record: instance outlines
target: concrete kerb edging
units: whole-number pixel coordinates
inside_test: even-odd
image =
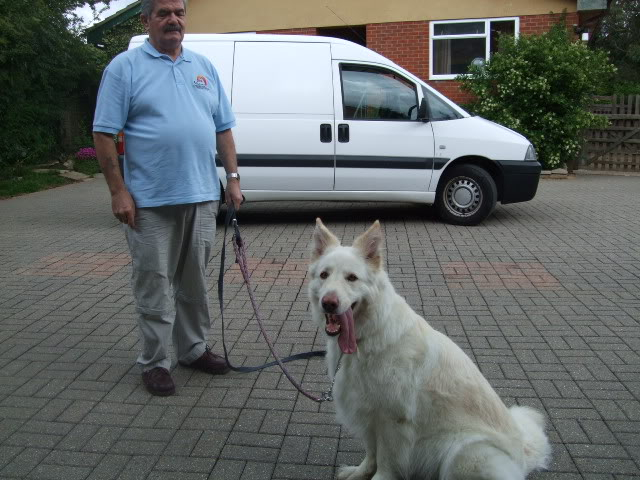
[[[543,179],[568,179],[575,178],[576,175],[602,175],[617,176],[640,177],[640,172],[632,172],[604,170],[598,170],[578,169],[569,174],[567,170],[562,168],[551,170],[542,170],[540,178]]]
[[[39,168],[32,171],[39,173],[53,172],[57,172],[60,176],[74,180],[79,181],[84,181],[92,179],[93,177],[73,170],[55,169]]]
[[[640,171],[626,171],[604,170],[597,170],[579,169],[574,171],[575,174],[584,175],[602,175],[617,176],[640,177]]]
[[[569,175],[567,169],[559,168],[552,170],[542,170],[540,177],[542,179],[566,179],[571,177],[574,175]]]

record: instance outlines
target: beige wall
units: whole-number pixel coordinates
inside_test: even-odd
[[[192,33],[220,33],[314,27],[353,25],[405,21],[514,16],[547,14],[551,12],[560,13],[564,8],[569,12],[576,12],[577,0],[388,0],[190,0],[188,4],[188,19],[187,30]]]

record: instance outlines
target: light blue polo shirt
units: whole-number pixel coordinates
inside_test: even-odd
[[[138,207],[150,207],[218,200],[220,196],[218,175],[215,167],[216,133],[235,127],[235,118],[215,68],[206,57],[183,48],[182,53],[174,63],[169,56],[159,53],[147,40],[142,46],[122,53],[115,57],[104,71],[98,95],[93,127],[94,131],[114,134],[124,129],[125,149],[124,176],[127,187]]]

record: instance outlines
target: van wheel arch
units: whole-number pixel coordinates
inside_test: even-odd
[[[487,168],[482,162],[465,162],[457,161],[449,166],[442,174],[436,191],[435,206],[437,213],[444,221],[457,225],[477,225],[491,214],[499,198],[498,183],[501,187],[502,182],[496,182],[495,173],[500,178],[498,169],[493,173],[491,167]]]
[[[450,169],[462,164],[476,165],[488,172],[491,176],[497,188],[497,201],[501,201],[503,194],[503,175],[501,170],[497,163],[485,157],[473,156],[467,156],[458,158],[447,164],[444,171],[440,174],[442,179],[446,176]],[[439,183],[438,181],[438,187],[440,187],[441,180]]]

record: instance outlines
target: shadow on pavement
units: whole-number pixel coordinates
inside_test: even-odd
[[[333,203],[323,202],[258,202],[243,204],[237,216],[239,224],[292,224],[313,224],[318,216],[325,222],[350,220],[369,222],[391,220],[396,221],[401,219],[440,222],[434,209],[425,205],[397,203],[369,203],[337,202]],[[218,225],[223,226],[226,213],[226,207],[222,207],[218,220]]]

